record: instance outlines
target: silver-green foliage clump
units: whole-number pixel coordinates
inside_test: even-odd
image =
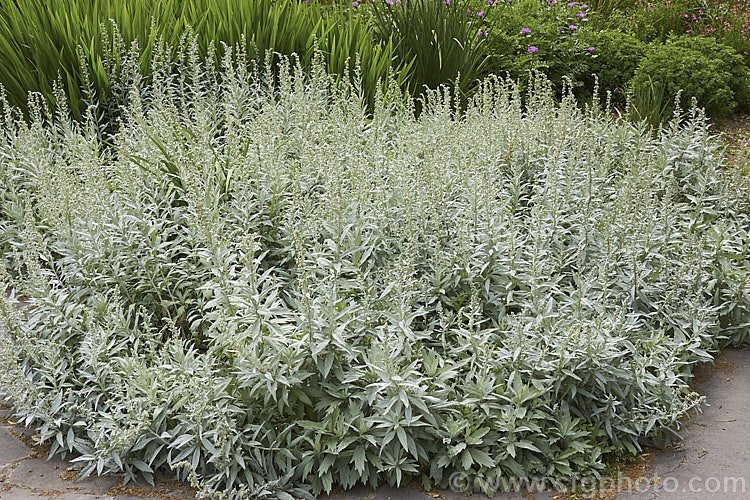
[[[134,86],[116,136],[104,141],[94,123],[72,124],[64,108],[48,113],[41,99],[32,98],[29,124],[4,105],[0,149],[0,208],[1,282],[15,290],[0,306],[3,342],[0,385],[12,395],[27,423],[37,424],[52,453],[77,456],[83,475],[123,470],[130,477],[174,469],[181,478],[193,471],[207,491],[226,490],[233,496],[290,498],[356,484],[402,484],[411,477],[439,487],[457,470],[481,476],[561,476],[603,470],[606,454],[636,451],[647,439],[661,444],[674,438],[678,419],[702,400],[686,386],[692,368],[724,344],[746,342],[750,318],[748,246],[750,221],[747,185],[721,168],[721,156],[700,113],[653,134],[595,109],[580,111],[571,98],[555,105],[549,86],[539,80],[523,101],[510,82],[489,79],[463,113],[455,109],[450,91],[433,92],[416,120],[411,103],[399,94],[378,95],[373,115],[366,114],[358,87],[334,82],[319,68],[307,77],[288,60],[273,83],[263,68],[249,69],[228,52],[220,69],[203,68],[196,56],[177,69],[154,60],[154,84],[143,91]]]

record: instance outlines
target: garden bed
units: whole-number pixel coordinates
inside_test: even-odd
[[[702,400],[687,387],[692,368],[724,345],[745,343],[748,333],[748,204],[746,181],[724,168],[721,152],[699,110],[656,133],[591,107],[582,112],[570,96],[557,105],[549,82],[537,79],[522,101],[513,81],[489,80],[465,110],[451,91],[431,94],[418,118],[399,92],[382,95],[370,116],[358,88],[328,77],[321,66],[309,76],[282,68],[271,95],[258,72],[239,79],[242,70],[226,64],[218,87],[210,79],[158,81],[150,104],[133,91],[113,146],[101,144],[96,127],[65,121],[5,121],[0,165],[5,281],[24,295],[32,307],[18,310],[14,299],[2,303],[9,349],[3,350],[1,382],[55,453],[75,455],[87,474],[124,471],[127,477],[171,470],[184,479],[192,472],[205,490],[234,489],[237,496],[305,495],[358,484],[400,484],[414,477],[428,487],[443,486],[454,471],[485,478],[542,474],[551,478],[603,471],[608,457],[637,453],[644,443],[665,444],[676,438],[674,425]]]

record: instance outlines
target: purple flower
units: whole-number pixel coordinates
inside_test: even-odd
[[[571,24],[567,27],[572,31],[577,29],[577,26]]]
[[[520,32],[520,34],[530,34],[531,32],[532,31],[528,28],[522,28]]]
[[[532,54],[538,51],[538,48],[535,46],[530,46],[527,51],[530,54]]]
[[[578,12],[580,13],[577,13],[577,17],[580,19],[581,19],[585,18],[586,14],[582,12]]]
[[[358,8],[359,2],[357,1],[353,1],[352,4],[352,6],[356,8],[357,6]]]
[[[447,5],[450,5],[450,0],[445,0],[445,4]]]
[[[581,7],[582,10],[584,10],[588,9],[589,6],[587,4],[583,4]]]
[[[477,18],[478,17],[482,17],[484,15],[484,11],[480,11],[476,13]]]
[[[571,2],[566,5],[569,7],[573,7],[577,5],[577,2],[573,1],[575,2]]]
[[[587,48],[588,52],[593,53],[595,51],[595,47],[592,46]]]

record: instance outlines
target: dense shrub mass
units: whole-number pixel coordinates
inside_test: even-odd
[[[625,108],[630,83],[648,49],[648,45],[630,35],[613,31],[603,31],[599,32],[585,32],[581,37],[584,45],[593,49],[587,74],[582,74],[581,78],[583,82],[583,95],[590,95],[598,82],[600,91],[610,92],[613,103],[622,109]]]
[[[74,455],[84,475],[114,471],[151,478],[154,471],[194,472],[206,490],[229,489],[233,496],[291,498],[356,484],[401,484],[414,477],[428,486],[444,485],[456,470],[484,477],[561,476],[602,471],[607,455],[635,452],[644,442],[670,442],[680,418],[701,401],[686,385],[691,369],[723,344],[746,342],[750,324],[747,185],[721,169],[721,157],[699,112],[656,134],[593,109],[582,113],[570,97],[555,105],[549,84],[536,80],[523,104],[511,82],[488,79],[464,113],[457,111],[451,91],[432,92],[418,120],[400,93],[378,94],[372,115],[366,114],[359,87],[329,78],[319,62],[310,76],[285,62],[273,82],[262,68],[250,71],[227,56],[217,79],[195,62],[185,79],[158,72],[146,92],[132,86],[118,135],[103,143],[94,122],[71,123],[63,106],[51,117],[33,100],[28,124],[3,102],[0,144],[0,281],[16,291],[0,302],[2,345],[0,385],[11,393],[26,423],[37,425],[52,454]]]
[[[737,110],[746,110],[748,106],[748,89],[750,82],[748,71],[741,56],[735,53],[730,47],[720,44],[709,38],[681,37],[664,44],[652,46],[633,76],[632,85],[635,92],[646,91],[651,87],[662,88],[665,94],[665,104],[670,105],[670,98],[682,90],[682,103],[687,105],[694,96],[700,105],[713,117],[728,117]]]
[[[593,55],[581,41],[579,33],[585,29],[590,11],[588,5],[575,2],[554,2],[546,0],[518,0],[514,2],[497,2],[487,15],[489,26],[487,30],[487,49],[491,55],[490,71],[499,75],[507,75],[525,81],[530,70],[539,70],[544,72],[550,80],[560,87],[564,77],[570,77],[576,86],[581,83],[577,79],[589,73],[589,63]]]

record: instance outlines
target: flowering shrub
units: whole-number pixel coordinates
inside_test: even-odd
[[[683,13],[684,22],[687,26],[686,33],[696,36],[710,37],[732,47],[744,57],[746,63],[750,62],[750,19],[750,3],[746,0],[738,0],[731,2],[713,0],[704,2],[700,9],[696,11]]]
[[[516,0],[512,2],[498,2],[492,11],[487,30],[488,51],[491,55],[491,71],[500,75],[508,73],[513,77],[527,79],[529,70],[540,70],[559,86],[564,76],[569,76],[577,86],[579,76],[587,71],[591,56],[588,47],[579,41],[578,32],[588,21],[589,7],[585,2],[546,0]]]
[[[0,98],[0,286],[16,290],[9,299],[0,293],[0,386],[10,392],[25,423],[37,425],[52,454],[73,454],[85,474],[125,471],[127,479],[171,471],[200,483],[205,492],[227,489],[234,498],[307,498],[337,486],[397,484],[420,477],[426,487],[445,486],[453,471],[486,477],[561,476],[602,471],[607,452],[635,453],[644,443],[669,443],[683,415],[702,401],[686,384],[692,368],[726,342],[747,342],[750,319],[749,192],[722,167],[720,151],[699,112],[685,123],[674,122],[657,135],[592,108],[584,114],[568,96],[557,105],[545,80],[532,81],[524,105],[511,82],[488,79],[462,113],[451,91],[431,91],[419,119],[399,92],[378,93],[371,117],[366,114],[359,86],[327,76],[319,56],[310,75],[282,58],[280,70],[251,70],[227,53],[216,76],[193,57],[176,68],[154,59],[154,82],[131,90],[119,133],[103,142],[93,120],[72,123],[62,102],[52,117],[33,99],[30,123],[20,118]],[[28,307],[18,309],[18,292],[28,298]]]
[[[663,42],[671,35],[682,35],[689,29],[689,25],[685,23],[685,14],[691,15],[700,12],[705,0],[634,0],[633,5],[625,10],[622,20],[621,28],[641,40],[647,42],[656,41]]]

